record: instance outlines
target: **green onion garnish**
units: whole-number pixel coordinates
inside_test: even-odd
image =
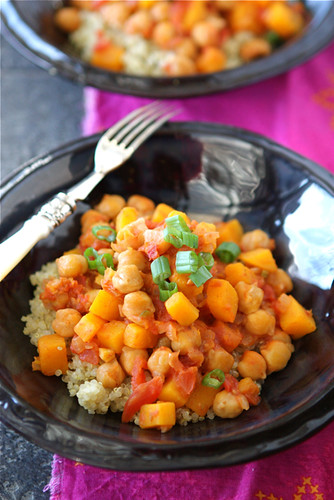
[[[179,251],[176,255],[176,259],[175,263],[176,267],[176,271],[180,274],[184,274],[196,272],[198,268],[198,258],[197,254],[193,251]]]
[[[213,267],[214,263],[214,258],[211,253],[207,252],[200,252],[198,255],[199,266],[201,266],[203,265],[209,270]]]
[[[177,283],[173,282],[164,281],[159,284],[159,286],[160,300],[164,302],[169,298],[175,293],[178,291]]]
[[[182,237],[182,233],[180,231],[179,234],[174,234],[170,233],[168,228],[165,228],[163,232],[163,236],[165,241],[171,244],[175,247],[177,248],[181,248],[183,245]]]
[[[187,246],[191,248],[198,248],[198,236],[195,234],[189,232],[183,232],[182,235],[182,241],[183,245]]]
[[[151,263],[151,270],[152,276],[154,283],[159,284],[165,280],[170,276],[171,276],[171,271],[169,263],[168,258],[164,256],[160,256]]]
[[[190,230],[187,224],[183,218],[179,215],[175,215],[173,216],[165,219],[166,224],[167,228],[172,229],[176,229],[177,231],[184,232],[190,232]]]
[[[212,274],[208,270],[205,265],[202,265],[196,272],[192,273],[189,277],[192,282],[198,287],[202,285],[211,278],[212,278]]]
[[[202,380],[202,385],[215,388],[215,389],[219,389],[221,387],[225,380],[225,376],[223,371],[219,369],[214,369],[205,375]]]
[[[274,49],[280,46],[284,41],[277,32],[273,31],[267,31],[269,32],[265,33],[264,37]]]
[[[99,273],[103,275],[107,267],[110,267],[114,269],[114,265],[112,256],[108,253],[104,253],[104,254],[99,255],[97,259],[97,263],[96,268]],[[105,260],[105,264],[104,262]]]
[[[102,225],[97,225],[92,228],[92,232],[94,236],[100,240],[102,240],[110,242],[114,242],[116,239],[116,233],[115,229],[111,228],[110,226]],[[108,231],[112,234],[106,236],[99,234],[99,231],[103,231],[101,230]]]
[[[84,256],[87,260],[89,269],[96,269],[100,274],[104,274],[106,267],[110,267],[114,268],[113,258],[110,253],[105,253],[101,255],[93,248],[89,246],[84,252]],[[103,258],[106,264],[103,263]]]
[[[216,254],[222,262],[229,263],[233,262],[236,258],[240,255],[241,251],[239,247],[236,243],[232,242],[224,242],[219,245],[215,251]]]

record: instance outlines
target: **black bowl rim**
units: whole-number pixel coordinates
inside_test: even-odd
[[[52,417],[45,415],[30,405],[0,380],[0,419],[7,425],[37,445],[51,452],[92,465],[117,470],[148,471],[193,469],[233,465],[264,457],[287,448],[300,442],[318,431],[334,419],[334,379],[317,395],[316,399],[310,400],[290,414],[277,418],[263,430],[255,428],[243,434],[242,440],[233,438],[222,443],[216,442],[212,449],[212,443],[201,440],[197,443],[180,447],[162,443],[148,445],[145,449],[141,443],[116,439],[99,453],[91,453],[92,442],[102,442],[104,438],[95,434],[82,436],[81,431]],[[319,165],[261,135],[239,128],[211,123],[185,122],[173,122],[164,125],[159,133],[187,132],[207,134],[218,133],[233,138],[237,138],[264,148],[300,165],[320,183],[334,194],[334,176]],[[8,192],[38,169],[60,157],[83,148],[93,148],[101,133],[69,142],[46,154],[37,157],[26,163],[4,181],[4,193]],[[55,433],[50,439],[44,432],[47,428]],[[22,427],[22,416],[30,424],[26,427]],[[209,450],[204,459],[200,452],[206,449]],[[73,445],[73,439],[78,445],[77,450]]]
[[[23,19],[17,6],[20,0],[6,0],[2,5],[1,17],[3,28],[3,33],[10,43],[29,60],[38,66],[46,70],[52,75],[59,74],[82,85],[95,87],[102,90],[131,95],[154,98],[175,98],[196,96],[225,91],[259,82],[283,73],[305,62],[327,46],[334,37],[333,27],[334,23],[334,2],[329,3],[326,14],[316,26],[312,21],[301,37],[274,53],[269,57],[237,68],[209,74],[178,78],[158,77],[144,77],[105,71],[90,65],[77,58],[71,56],[42,39]]]

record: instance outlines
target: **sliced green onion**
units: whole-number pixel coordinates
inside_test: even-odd
[[[86,259],[87,260],[89,269],[96,269],[97,264],[97,260],[99,256],[98,252],[93,248],[92,247],[88,247],[84,252],[84,256]]]
[[[176,269],[177,273],[182,274],[192,273],[198,270],[198,258],[197,254],[193,251],[179,251],[176,255],[176,262],[175,260]]]
[[[198,235],[188,232],[183,232],[182,235],[182,241],[183,245],[187,246],[194,249],[198,248]]]
[[[170,276],[171,276],[171,271],[169,263],[168,258],[164,256],[160,256],[151,263],[151,270],[152,276],[154,283],[159,284],[165,280]]]
[[[192,282],[198,287],[205,283],[207,281],[211,278],[212,278],[212,274],[208,270],[203,264],[196,272],[192,273],[189,277]]]
[[[114,265],[112,255],[108,253],[103,253],[105,254],[98,255],[96,268],[99,273],[103,275],[107,267],[110,267],[114,269]],[[105,260],[105,264],[104,262]]]
[[[165,219],[166,224],[167,228],[171,228],[170,229],[174,228],[179,231],[184,232],[190,232],[190,230],[187,224],[181,215],[175,215],[173,216]]]
[[[219,389],[221,387],[225,380],[225,376],[223,371],[219,369],[214,369],[205,375],[202,380],[202,385],[215,388],[215,389]]]
[[[89,269],[96,269],[100,274],[104,274],[106,267],[110,267],[114,268],[113,258],[110,253],[105,253],[101,255],[93,248],[89,246],[84,252],[84,256],[87,260]],[[104,263],[105,260],[106,266]]]
[[[272,47],[272,48],[276,48],[283,44],[284,41],[277,32],[273,31],[267,31],[269,32],[265,33],[264,37],[269,43]]]
[[[114,242],[116,239],[116,230],[110,227],[111,226],[101,225],[97,225],[92,228],[92,232],[94,236],[100,240],[102,240],[110,242]],[[112,234],[106,236],[99,234],[99,231],[108,231]]]
[[[168,228],[165,228],[163,232],[163,236],[165,241],[171,244],[175,247],[177,248],[181,248],[183,245],[182,237],[182,233],[180,231],[179,234],[174,234],[170,233]]]
[[[199,262],[199,266],[201,266],[203,265],[209,270],[213,267],[214,263],[214,258],[212,254],[208,252],[200,252],[198,255]]]
[[[173,282],[164,281],[159,284],[159,286],[160,300],[164,302],[169,298],[175,293],[178,291],[177,283]]]
[[[241,252],[240,248],[236,243],[232,242],[224,242],[219,245],[215,251],[216,254],[222,262],[229,263],[233,262],[240,254]]]

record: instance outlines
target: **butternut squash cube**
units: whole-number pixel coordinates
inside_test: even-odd
[[[91,312],[89,312],[81,318],[79,322],[75,325],[74,330],[77,335],[85,342],[90,342],[100,329],[106,322],[105,320],[96,315]]]
[[[159,223],[165,220],[173,209],[172,207],[166,204],[162,203],[161,203],[156,206],[152,216],[152,221],[156,223]]]
[[[142,429],[153,428],[164,428],[168,429],[175,425],[176,420],[176,416],[175,405],[173,402],[159,402],[151,404],[145,404],[141,407],[139,415],[139,425]]]
[[[188,396],[183,393],[179,388],[173,378],[171,378],[165,382],[160,393],[159,398],[162,401],[166,401],[175,403],[175,407],[178,408],[184,406],[187,401]]]
[[[264,270],[271,272],[275,272],[278,268],[272,253],[269,249],[265,248],[258,248],[246,252],[242,252],[239,256],[240,260],[247,265],[253,267],[257,267]]]
[[[124,333],[124,345],[136,349],[143,349],[152,348],[156,345],[158,340],[158,336],[152,333],[147,329],[141,326],[134,323],[131,323],[126,326]]]
[[[133,207],[124,207],[118,214],[116,217],[116,229],[117,233],[127,225],[133,222],[138,219],[138,214],[137,210]]]
[[[217,319],[227,322],[233,322],[235,318],[238,308],[238,294],[231,284],[227,280],[219,279],[211,279],[208,281],[207,292],[207,304],[213,316]]]
[[[219,246],[222,242],[231,241],[239,245],[244,232],[243,227],[237,219],[231,219],[229,222],[224,222],[216,223],[216,228],[219,233],[219,237],[217,241],[217,246]]]
[[[112,349],[115,353],[120,354],[124,345],[124,335],[126,324],[121,321],[113,320],[104,324],[97,333],[97,337],[99,342],[101,346],[107,348]]]
[[[56,372],[60,370],[64,375],[68,368],[67,353],[65,339],[59,335],[55,334],[45,335],[39,338],[38,342],[39,362],[41,372],[46,376],[50,376],[55,375]]]
[[[316,329],[316,324],[312,315],[312,311],[307,310],[292,296],[284,294],[281,294],[277,301],[277,309],[280,325],[283,331],[289,334],[294,339],[300,338],[312,332]]]
[[[209,409],[213,404],[214,399],[216,395],[221,389],[216,389],[212,387],[202,385],[201,381],[195,388],[189,397],[185,405],[192,410],[198,414],[199,416],[204,417]]]
[[[121,303],[121,299],[110,293],[104,290],[100,290],[91,305],[89,311],[94,314],[107,321],[116,320],[120,318],[119,307]]]
[[[165,306],[168,312],[173,319],[183,326],[188,326],[194,322],[199,316],[199,311],[182,292],[176,292],[165,302]]]

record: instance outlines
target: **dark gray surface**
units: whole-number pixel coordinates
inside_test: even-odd
[[[44,153],[80,136],[80,127],[83,114],[83,88],[59,77],[54,77],[33,65],[18,53],[1,36],[1,179],[4,179],[32,157]],[[49,483],[51,473],[52,454],[30,443],[16,433],[0,423],[0,500],[36,500],[49,498],[49,492],[43,492],[43,488]]]

